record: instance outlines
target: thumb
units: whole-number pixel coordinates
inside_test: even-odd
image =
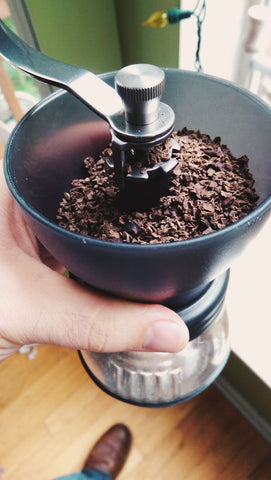
[[[5,279],[5,288],[8,284],[13,288],[6,288],[6,295],[10,297],[11,312],[3,328],[3,315],[0,321],[0,335],[3,330],[5,338],[17,345],[34,343],[51,344],[77,349],[83,349],[98,352],[131,351],[146,351],[177,352],[184,348],[188,341],[189,334],[186,325],[175,312],[161,305],[148,305],[115,298],[82,286],[76,282],[57,273],[35,259],[26,256],[14,265],[15,271],[9,267]]]

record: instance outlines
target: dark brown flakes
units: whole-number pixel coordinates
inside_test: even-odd
[[[178,159],[178,164],[171,176],[171,185],[167,196],[162,197],[158,205],[145,212],[128,212],[119,208],[118,199],[118,189],[114,183],[114,175],[106,163],[106,158],[112,154],[110,147],[106,149],[98,160],[88,157],[84,161],[87,172],[87,178],[73,180],[70,191],[65,193],[60,204],[57,218],[60,225],[72,231],[93,237],[114,242],[150,244],[172,242],[208,234],[225,227],[238,220],[255,208],[258,197],[254,188],[254,181],[248,167],[248,159],[245,154],[237,160],[225,145],[221,145],[220,136],[212,140],[209,135],[183,129],[172,134],[180,145],[180,151],[174,151],[174,157]],[[162,145],[158,146],[146,156],[145,161],[152,165],[167,160],[171,154],[171,143],[169,139]],[[144,163],[139,166],[144,169]]]

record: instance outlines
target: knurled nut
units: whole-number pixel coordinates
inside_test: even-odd
[[[122,98],[127,101],[132,102],[145,102],[157,98],[161,97],[164,89],[165,80],[164,79],[158,84],[150,87],[142,88],[133,88],[120,85],[116,82],[117,91]]]

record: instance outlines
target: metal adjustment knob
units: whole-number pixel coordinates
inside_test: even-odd
[[[165,75],[162,69],[153,65],[145,64],[138,64],[125,67],[116,74],[115,81],[115,87],[122,99],[125,108],[126,120],[130,123],[137,125],[147,125],[154,122],[158,117],[158,112],[160,100],[162,95],[165,83]]]
[[[168,158],[154,164],[150,162],[149,153],[158,145],[163,143],[173,132],[175,116],[173,109],[168,105],[160,101],[165,85],[165,75],[163,70],[153,65],[145,64],[135,64],[123,68],[115,75],[115,89],[122,101],[124,112],[117,117],[112,117],[114,124],[111,129],[112,135],[112,155],[108,157],[107,163],[115,172],[115,180],[122,193],[121,200],[129,209],[145,209],[156,203],[167,192],[170,173],[178,163],[173,154],[173,150],[179,150],[179,144],[172,139]]]

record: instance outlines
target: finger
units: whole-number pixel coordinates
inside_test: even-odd
[[[161,305],[149,305],[113,298],[84,287],[72,280],[52,271],[34,259],[26,256],[15,266],[16,272],[10,280],[16,293],[12,308],[12,313],[7,321],[8,331],[5,338],[16,343],[42,343],[53,344],[71,348],[105,352],[122,351],[154,351],[177,352],[184,348],[188,341],[188,331],[186,326],[176,313]],[[9,268],[8,276],[13,269]]]

